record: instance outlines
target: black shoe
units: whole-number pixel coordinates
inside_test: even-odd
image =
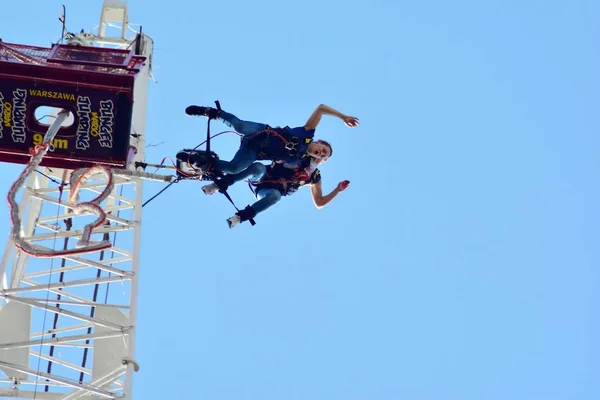
[[[192,105],[187,107],[185,111],[187,115],[194,116],[205,116],[211,119],[217,119],[220,112],[219,110],[210,107],[206,107],[200,106]]]
[[[185,111],[187,115],[196,116],[205,116],[206,114],[206,107],[192,105],[187,107]]]

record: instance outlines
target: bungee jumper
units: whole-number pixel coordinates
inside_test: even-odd
[[[322,195],[320,173],[317,166],[332,156],[333,148],[327,141],[314,139],[316,129],[323,115],[331,115],[342,119],[346,126],[353,128],[359,125],[358,118],[346,115],[328,106],[322,104],[317,107],[303,126],[293,128],[287,127],[272,127],[267,124],[242,120],[236,116],[221,109],[217,101],[217,108],[192,105],[186,108],[186,114],[193,116],[204,116],[211,120],[220,120],[235,130],[241,137],[240,147],[230,161],[220,160],[216,154],[210,151],[210,141],[207,137],[207,151],[199,150],[184,150],[178,153],[177,158],[203,174],[212,177],[213,183],[205,185],[202,189],[205,194],[212,195],[218,191],[227,195],[228,199],[233,203],[227,194],[227,189],[237,182],[248,179],[258,201],[239,211],[227,221],[230,228],[241,222],[249,220],[253,225],[255,216],[278,202],[282,196],[290,195],[304,185],[310,184],[314,203],[319,208],[327,204],[340,192],[348,187],[349,181],[340,182],[334,190],[326,196]],[[268,167],[258,161],[267,160],[273,163]]]

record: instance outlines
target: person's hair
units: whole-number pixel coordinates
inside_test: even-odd
[[[330,143],[324,140],[320,139],[316,142],[326,145],[330,150],[330,156],[328,157],[331,157],[333,153],[333,151],[332,147]]]

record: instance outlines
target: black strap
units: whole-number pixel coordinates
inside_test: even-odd
[[[222,188],[223,185],[219,185],[218,179],[223,176],[217,176],[212,172],[212,177],[214,182],[216,183],[219,188],[219,192],[220,192],[225,196],[238,212],[241,210],[237,207],[229,194],[228,194],[226,189]],[[209,116],[207,127],[207,132],[206,149],[207,153],[210,153],[210,125],[211,119]],[[222,109],[219,100],[215,100],[215,104],[218,111],[222,111]],[[256,225],[254,219],[248,219],[252,226]]]
[[[210,132],[210,127],[211,119],[209,116],[207,124],[207,133],[206,146],[206,150],[209,155],[211,151],[210,148],[210,139],[211,141]]]
[[[211,138],[210,133],[210,124],[212,117],[211,119],[209,115],[208,119],[207,130],[206,149],[207,153],[209,153],[211,152],[210,147],[210,142]],[[220,104],[221,103],[217,100],[215,100],[215,103],[218,111],[222,111]]]
[[[231,203],[238,212],[240,212],[239,208],[237,207],[230,196],[227,192],[226,190],[220,190],[220,191]],[[256,224],[253,218],[249,218],[248,220],[251,224],[253,226]]]

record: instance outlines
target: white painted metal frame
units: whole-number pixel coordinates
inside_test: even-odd
[[[101,207],[107,215],[107,224],[93,231],[92,241],[109,240],[112,246],[104,251],[50,258],[41,258],[28,255],[16,248],[12,239],[8,240],[0,265],[0,391],[0,398],[75,399],[91,399],[132,398],[133,374],[138,368],[135,358],[135,349],[142,209],[143,178],[125,171],[114,171],[114,188]],[[43,174],[30,174],[20,202],[19,215],[23,222],[21,234],[27,241],[52,249],[73,248],[82,236],[84,226],[97,218],[93,215],[72,213],[67,200],[71,186],[64,186],[73,171],[43,168]],[[132,145],[138,150],[134,161],[144,161],[145,148],[147,95],[153,48],[152,40],[143,34],[141,54],[148,58],[136,81],[134,111],[132,125]],[[98,34],[90,37],[96,45],[125,48],[132,46],[132,40],[125,38],[129,29],[127,4],[121,1],[104,0]],[[107,180],[99,177],[80,186],[80,197],[83,202],[96,197],[106,188]],[[122,32],[119,37],[107,37],[108,27],[117,27]]]

